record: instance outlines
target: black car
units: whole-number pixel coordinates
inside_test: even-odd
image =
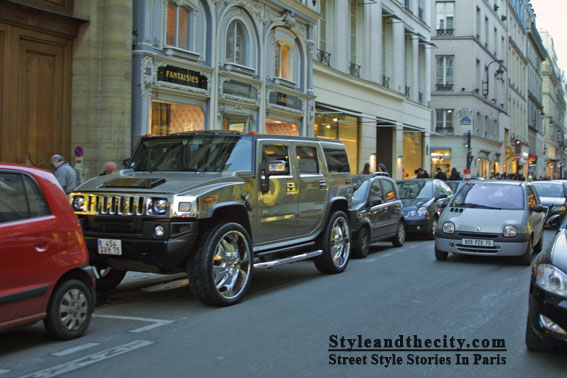
[[[399,197],[397,185],[394,180],[384,175],[376,174],[372,175],[361,175],[353,176],[354,191],[353,200],[353,219],[352,223],[353,241],[353,256],[361,258],[368,256],[369,244],[375,242],[383,240],[391,240],[394,246],[398,247],[403,245],[405,241],[405,227],[402,212],[402,204]]]
[[[562,219],[565,215],[566,211],[567,187],[563,184],[559,182],[547,181],[535,181],[531,183],[538,193],[542,205],[546,210],[546,222],[551,216],[558,215]]]
[[[434,239],[435,231],[439,217],[442,211],[441,205],[449,200],[453,195],[451,188],[447,185],[445,181],[438,179],[410,179],[408,180],[398,180],[397,182],[400,198],[403,204],[403,213],[406,226],[406,232],[409,234],[419,234],[424,235],[429,239]]]
[[[567,218],[565,218],[556,233],[554,241],[547,246],[535,259],[532,265],[532,269],[529,298],[529,306],[525,340],[528,350],[533,351],[551,352],[556,346],[567,347]],[[552,227],[558,224],[550,221]]]

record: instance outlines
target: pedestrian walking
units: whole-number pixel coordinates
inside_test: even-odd
[[[51,163],[54,169],[54,174],[63,190],[67,193],[71,192],[77,185],[77,175],[75,170],[64,159],[61,155],[56,154],[51,157]]]
[[[462,178],[460,174],[455,167],[453,167],[450,175],[449,180],[462,180]]]
[[[380,162],[377,166],[377,172],[382,172],[387,176],[389,176],[389,174],[386,168],[385,164],[381,163]]]
[[[107,162],[105,165],[105,171],[100,174],[100,176],[105,175],[110,175],[115,169],[116,171],[116,163],[112,162]]]
[[[362,173],[363,174],[370,174],[370,167],[369,163],[365,163],[364,166]]]
[[[437,170],[437,172],[435,176],[436,179],[440,179],[444,181],[447,181],[447,177],[445,173],[443,172],[441,168],[438,167]]]

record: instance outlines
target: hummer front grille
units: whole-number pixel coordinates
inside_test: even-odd
[[[150,207],[152,202],[152,198],[145,196],[127,195],[105,194],[96,194],[72,193],[70,199],[76,214],[95,215],[115,215],[134,216],[145,215]],[[84,201],[83,210],[78,210],[76,204],[76,197],[83,197]]]

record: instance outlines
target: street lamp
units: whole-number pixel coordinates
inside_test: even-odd
[[[496,79],[498,80],[502,80],[504,71],[503,66],[502,67],[503,60],[492,60],[486,67],[486,81],[482,81],[482,93],[485,98],[488,96],[489,90],[489,67],[494,63],[498,63],[499,65],[498,69],[496,71]]]

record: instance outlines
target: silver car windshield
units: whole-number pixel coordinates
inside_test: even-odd
[[[404,181],[398,182],[399,195],[401,199],[432,198],[434,197],[433,185],[433,181],[419,180],[414,181]]]
[[[222,137],[216,136],[191,135],[191,136],[160,137],[152,138],[142,141],[130,162],[129,167],[136,171],[175,171],[206,172],[241,171],[252,170],[252,143],[250,139],[237,136],[226,136]]]
[[[480,183],[476,184],[465,184],[460,190],[459,190],[450,206],[456,207],[483,208],[489,209],[516,210],[524,209],[524,195],[523,188],[518,185],[513,185],[499,184],[489,185]]]
[[[564,189],[562,184],[540,183],[532,183],[538,193],[540,197],[565,197]]]

